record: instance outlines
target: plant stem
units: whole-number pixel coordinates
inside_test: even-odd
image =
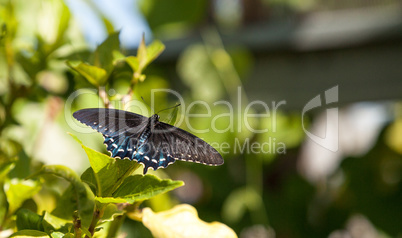
[[[98,207],[96,204],[95,206],[95,211],[94,211],[92,220],[90,225],[88,229],[88,230],[93,237],[95,230],[95,229],[99,220],[103,217],[104,210],[106,206],[101,205],[101,207]],[[89,238],[87,235],[86,238]]]
[[[81,224],[81,218],[80,220],[77,216],[77,218],[74,218],[74,235],[75,233],[74,237],[76,238],[80,238],[82,237]]]
[[[105,106],[105,108],[109,108],[111,107],[110,102],[107,95],[105,88],[106,87],[99,87],[99,96],[102,100]]]

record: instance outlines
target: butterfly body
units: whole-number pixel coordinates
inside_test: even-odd
[[[159,121],[159,116],[156,114],[148,118],[137,114],[121,110],[111,109],[94,108],[90,109],[83,109],[76,112],[73,115],[76,119],[103,134],[105,144],[112,157],[119,158],[128,158],[144,165],[144,175],[150,167],[154,170],[164,168],[178,160],[201,163],[208,165],[219,165],[223,164],[223,160],[221,156],[215,149],[199,138],[181,129]]]

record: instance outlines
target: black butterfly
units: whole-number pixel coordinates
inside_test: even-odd
[[[91,109],[83,109],[75,112],[73,116],[82,123],[94,129],[103,134],[106,146],[112,157],[128,158],[144,165],[144,175],[150,167],[154,170],[160,168],[164,168],[178,160],[193,162],[216,166],[224,163],[223,159],[219,153],[211,146],[199,138],[181,129],[159,121],[159,116],[155,114],[149,118],[133,113],[121,110],[100,108],[93,108]]]

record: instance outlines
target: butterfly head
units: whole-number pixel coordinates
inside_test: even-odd
[[[151,120],[155,122],[158,121],[159,121],[160,117],[158,114],[154,114],[153,116],[152,114]]]

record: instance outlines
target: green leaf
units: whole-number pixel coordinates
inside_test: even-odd
[[[12,214],[21,206],[24,201],[30,198],[38,192],[41,188],[41,187],[40,183],[36,181],[28,180],[13,179],[8,181],[5,184],[5,191],[7,199],[9,205],[8,214]]]
[[[94,172],[92,168],[90,167],[86,170],[85,170],[81,176],[81,180],[87,184],[90,188],[94,195],[96,195],[97,187],[97,180]]]
[[[5,162],[0,165],[0,182],[4,181],[4,180],[7,176],[10,170],[14,168],[15,164],[13,161],[7,161],[9,162]]]
[[[145,38],[143,34],[143,36],[139,46],[137,50],[137,57],[139,61],[139,70],[141,71],[145,68],[147,61],[147,51],[145,43]]]
[[[114,204],[120,203],[124,203],[129,202],[126,199],[122,198],[105,197],[104,197],[95,197],[95,200],[100,203],[103,204],[115,203]]]
[[[112,195],[112,194],[123,181],[129,175],[141,165],[133,161],[122,159],[115,159],[94,150],[82,144],[82,143],[76,136],[72,135],[75,140],[80,143],[82,147],[85,151],[88,156],[93,171],[93,175],[89,174],[91,172],[87,172],[84,177],[85,181],[89,181],[92,185],[96,180],[96,195],[99,197],[108,197]]]
[[[49,235],[46,233],[41,231],[31,230],[24,230],[16,232],[15,233],[10,236],[10,237],[21,238],[28,238],[32,237],[45,238],[49,238]]]
[[[86,184],[82,182],[78,176],[74,171],[67,167],[58,165],[49,165],[47,166],[43,166],[41,170],[32,176],[36,176],[44,174],[52,174],[56,176],[61,177],[65,179],[71,183],[71,186],[65,191],[69,191],[66,195],[67,200],[61,200],[65,204],[59,204],[58,209],[64,209],[70,206],[74,207],[75,210],[78,210],[83,224],[85,226],[89,226],[90,222],[91,222],[94,205],[93,195],[90,189]],[[70,210],[70,214],[66,214],[71,220],[73,213]],[[56,213],[58,214],[56,208]]]
[[[18,154],[18,158],[15,162],[15,166],[13,168],[9,173],[8,177],[11,178],[18,178],[23,179],[27,177],[31,172],[30,171],[31,165],[31,161],[32,161],[23,149],[21,148]]]
[[[165,46],[161,41],[157,40],[155,40],[148,46],[147,47],[147,53],[146,51],[147,57],[147,65],[148,65],[153,61],[164,51],[165,47]]]
[[[161,41],[157,40],[154,41],[148,46],[145,45],[145,41],[144,37],[143,37],[137,50],[137,56],[130,56],[126,57],[126,61],[135,73],[137,73],[139,77],[144,69],[162,53],[165,48],[164,44]]]
[[[101,224],[105,222],[113,221],[116,216],[119,216],[124,214],[125,212],[124,210],[120,209],[114,204],[112,204],[116,202],[106,202],[109,203],[105,209],[102,217],[101,220],[98,224]]]
[[[103,198],[95,197],[96,200],[102,203],[123,203],[121,202],[133,203],[139,201],[147,200],[159,194],[167,192],[184,185],[184,181],[175,181],[168,179],[161,180],[157,177],[153,175],[144,175],[146,176],[138,175],[134,175],[126,178],[119,188],[113,193],[113,198]]]
[[[135,56],[129,56],[125,58],[125,59],[128,64],[132,69],[135,72],[137,72],[139,68],[139,61],[137,57]]]
[[[120,32],[116,32],[111,34],[110,34],[106,40],[100,45],[97,48],[94,54],[93,62],[95,66],[100,67],[104,69],[110,74],[113,69],[114,65],[113,64],[114,60],[113,56],[113,52],[117,50],[118,51],[120,50],[120,46],[119,37]]]
[[[65,238],[74,238],[75,237],[73,233],[67,233],[62,237]]]
[[[42,223],[43,217],[30,210],[26,209],[20,209],[16,214],[16,221],[17,229],[20,230],[25,230],[30,229],[35,230],[44,231],[44,229]]]
[[[86,229],[82,227],[81,226],[80,231],[81,231],[88,237],[92,238],[92,236],[90,232],[89,233],[88,229]]]
[[[65,234],[61,232],[53,232],[49,235],[53,238],[63,238]]]
[[[93,85],[98,87],[99,86],[105,85],[106,82],[109,75],[108,74],[103,68],[98,68],[100,67],[90,65],[85,63],[81,63],[76,66],[74,66],[69,62],[67,62],[68,66],[79,73],[79,74],[85,78]]]
[[[53,230],[57,230],[57,231],[61,230],[64,231],[68,231],[68,227],[72,226],[72,224],[71,220],[69,220],[63,219],[53,215],[46,211],[43,217],[43,223],[44,231],[49,232]]]
[[[114,34],[112,33],[116,31],[115,30],[112,23],[105,17],[103,15],[101,18],[107,31],[110,34]]]
[[[58,26],[57,36],[52,48],[55,50],[56,49],[63,44],[64,36],[68,28],[71,16],[69,9],[63,2],[61,2],[62,6],[61,14],[59,18],[57,19],[60,19]]]
[[[7,198],[5,193],[4,188],[3,186],[0,186],[0,216],[3,220],[4,219],[7,213],[8,209],[8,205]]]

